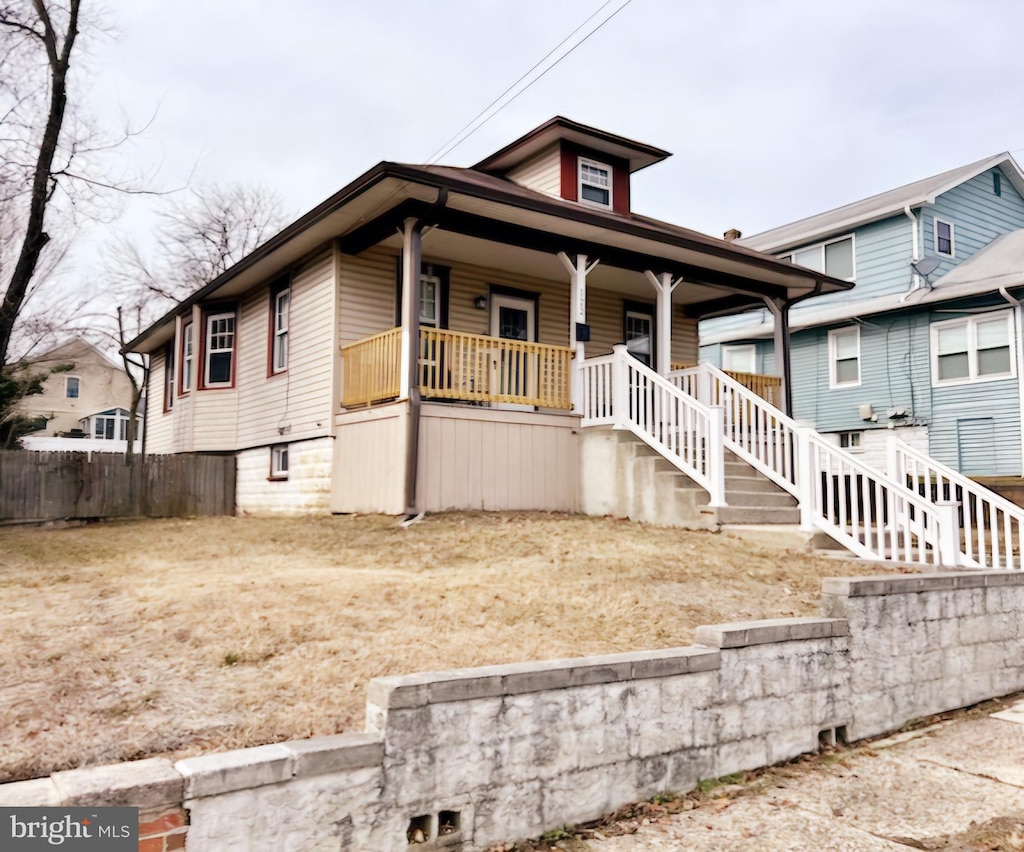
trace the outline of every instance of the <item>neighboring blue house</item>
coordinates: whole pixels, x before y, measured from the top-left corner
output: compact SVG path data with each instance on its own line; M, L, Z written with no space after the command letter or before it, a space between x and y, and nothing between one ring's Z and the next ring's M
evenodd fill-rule
M885 437L890 431L948 465L970 475L1022 475L1022 418L1024 372L1019 298L1024 300L1024 174L1008 152L736 242L857 283L853 291L820 296L793 307L790 312L793 417L814 423L819 431L833 434L840 445L866 454L877 467L885 467ZM769 374L775 373L772 314L767 310L701 322L701 357L724 369Z

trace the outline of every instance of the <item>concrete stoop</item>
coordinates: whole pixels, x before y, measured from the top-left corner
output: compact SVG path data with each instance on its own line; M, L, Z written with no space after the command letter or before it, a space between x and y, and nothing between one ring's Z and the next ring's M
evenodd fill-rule
M626 431L617 431L616 435L614 515L657 525L717 531L723 527L795 525L799 522L799 510L793 497L731 453L726 453L725 470L727 507L710 508L708 493L637 437Z

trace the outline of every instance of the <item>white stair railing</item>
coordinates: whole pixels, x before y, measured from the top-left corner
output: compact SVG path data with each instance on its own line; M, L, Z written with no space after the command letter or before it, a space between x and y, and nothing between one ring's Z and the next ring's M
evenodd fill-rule
M725 506L724 454L723 450L724 430L721 410L705 406L694 397L686 394L628 354L624 345L616 345L612 355L584 360L579 367L584 426L610 425L618 429L628 429L708 492L711 506Z
M889 437L888 458L889 475L906 484L912 491L930 497L934 502L951 502L956 510L958 531L957 544L962 564L971 567L1016 570L1022 570L1022 546L1024 542L1024 509L958 472L903 442L893 435Z
M707 406L720 406L723 411L724 446L798 499L802 527L819 529L864 558L952 566L962 563L956 544L955 508L938 505L830 442L810 428L800 426L795 420L717 368L703 362L700 366L670 373L668 378L678 389L696 390L699 400Z

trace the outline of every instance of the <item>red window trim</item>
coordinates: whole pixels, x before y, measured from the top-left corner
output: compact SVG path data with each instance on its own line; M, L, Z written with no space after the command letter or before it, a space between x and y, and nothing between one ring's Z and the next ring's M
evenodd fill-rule
M197 347L198 357L198 368L195 378L195 386L197 390L209 391L235 389L239 351L239 315L238 302L227 302L208 305L203 307L200 313L200 320L201 330ZM208 319L213 315L222 313L232 313L235 321L234 332L234 345L232 351L231 376L230 384L219 384L212 386L206 385L206 351L208 335Z

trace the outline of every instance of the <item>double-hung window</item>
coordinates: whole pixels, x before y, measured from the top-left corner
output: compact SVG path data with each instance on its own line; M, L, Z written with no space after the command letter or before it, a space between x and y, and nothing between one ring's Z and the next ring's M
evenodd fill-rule
M972 317L935 323L931 327L933 385L950 385L1012 377L1015 373L1015 364L1012 355L1012 314L1009 310Z
M273 330L271 372L276 373L281 372L287 369L288 359L288 336L290 297L290 289L286 288L277 292L272 298L272 318Z
M437 327L439 323L441 281L439 276L432 274L421 274L420 281L420 324L431 327Z
M176 373L175 344L173 340L167 345L165 352L164 375L164 411L168 411L173 408L175 391L175 377Z
M75 376L67 376L65 379L65 397L69 399L75 399L79 398L80 392L80 378Z
M942 220L938 218L934 218L933 222L934 226L934 249L937 255L948 257L953 257L955 245L954 242L954 227L952 223Z
M227 387L233 383L233 375L235 340L235 312L211 313L206 320L206 339L203 383L205 387Z
M859 325L830 331L828 336L829 346L830 388L854 387L861 384L860 367L860 347L859 343L860 331Z
M193 323L189 322L182 326L181 363L181 370L180 393L185 394L192 390L194 371L194 344Z
M855 276L854 247L854 236L850 235L797 250L778 258L840 279L853 280Z
M612 170L610 166L581 156L578 160L578 197L580 201L607 208L612 208Z

